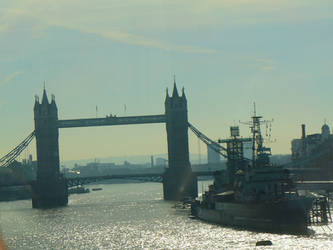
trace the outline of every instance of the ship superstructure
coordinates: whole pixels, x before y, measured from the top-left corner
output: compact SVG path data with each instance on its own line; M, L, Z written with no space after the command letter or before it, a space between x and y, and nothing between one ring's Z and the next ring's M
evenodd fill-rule
M287 170L279 166L273 166L270 162L271 149L264 146L264 140L262 136L260 126L263 118L254 114L249 124L251 129L252 136L248 138L240 138L238 127L231 127L231 138L218 141L227 144L227 172L216 172L214 182L203 195L201 201L197 200L192 207L192 214L200 219L220 224L273 231L278 231L303 232L307 230L308 223L310 222L310 211L312 207L312 198L299 195ZM244 157L244 142L251 143L252 153L251 160Z

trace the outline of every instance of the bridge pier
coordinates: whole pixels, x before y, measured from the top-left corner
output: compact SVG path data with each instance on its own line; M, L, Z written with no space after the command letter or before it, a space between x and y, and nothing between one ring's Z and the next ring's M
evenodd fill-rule
M197 183L197 178L195 174L191 171L186 170L182 171L177 170L177 171L168 168L163 177L163 192L164 200L168 200L181 201L186 197L190 197L194 198L198 196Z
M60 174L59 163L59 149L58 138L59 134L57 125L58 117L58 112L54 96L52 97L52 101L49 103L45 89L44 90L41 104L37 97L35 101L34 111L35 123L35 130L37 153L37 180L32 185L32 208L47 208L67 205L68 201L68 193L66 179Z
M187 100L183 88L182 91L182 95L179 97L176 85L174 81L174 88L171 98L169 95L167 90L165 102L165 110L166 124L168 148L168 163L169 165L163 177L163 192L165 200L182 200L186 197L197 197L198 192L197 189L197 178L192 172L189 160L188 131Z
M47 181L49 180L43 181L37 181L32 184L32 208L51 208L61 206L66 206L68 203L68 190L65 178L61 178L57 180Z

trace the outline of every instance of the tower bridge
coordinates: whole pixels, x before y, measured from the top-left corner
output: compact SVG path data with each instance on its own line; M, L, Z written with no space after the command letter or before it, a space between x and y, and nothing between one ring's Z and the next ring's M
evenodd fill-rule
M196 175L192 172L189 160L188 131L187 100L183 88L181 95L179 95L175 81L171 97L167 90L165 101L165 113L158 115L118 117L113 116L102 118L84 119L62 120L58 119L58 112L55 97L49 102L45 88L44 89L41 103L36 97L34 108L35 132L37 152L37 179L32 185L33 196L32 197L32 206L35 208L50 207L66 205L68 202L68 193L66 179L60 174L59 165L59 144L58 140L60 128L88 127L93 126L106 126L155 123L165 123L167 132L168 156L169 165L163 176L163 191L164 199L169 200L181 200L185 197L189 196L193 197L197 196L197 180Z
M22 143L9 153L0 159L0 166L8 167L31 141L34 137L36 138L37 164L37 176L36 180L28 183L32 186L32 207L37 208L52 207L66 205L68 202L68 187L103 179L121 178L162 176L163 182L163 195L165 200L181 200L185 197L197 197L197 176L202 175L212 175L213 171L209 172L193 173L189 160L188 132L188 128L195 129L188 121L187 110L187 100L183 88L181 94L179 93L175 81L171 96L166 90L165 105L165 114L137 116L127 116L123 117L109 116L102 118L76 119L70 119L64 120L58 119L58 111L54 95L49 102L45 87L41 101L37 95L34 106L34 117L35 129ZM166 125L168 152L168 167L164 173L154 174L135 174L119 176L114 175L110 176L86 177L67 179L60 173L59 154L59 129L80 127L125 125L136 124L153 124L155 123L165 123ZM213 141L205 138L204 142L209 144Z

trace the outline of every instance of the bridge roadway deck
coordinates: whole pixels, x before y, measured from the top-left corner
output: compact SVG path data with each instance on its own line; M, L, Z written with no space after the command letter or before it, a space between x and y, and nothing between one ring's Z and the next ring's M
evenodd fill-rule
M68 186L69 187L77 186L99 181L103 180L112 179L120 179L141 178L155 178L153 177L159 178L157 177L163 178L164 173L139 173L135 174L118 174L102 176L77 177L70 178L66 178ZM6 184L0 183L0 187L20 186L25 185L30 185L34 182L32 181L28 181L24 183L16 183ZM198 171L193 173L197 176L212 176L215 171Z
M163 178L164 173L141 173L136 174L118 174L102 176L78 177L71 178L67 178L68 187L72 187L74 186L81 185L98 181L110 179L115 179L138 178L152 178L157 177ZM309 190L313 191L318 190L324 190L329 192L333 192L333 181L299 181L295 183L298 190ZM193 172L196 176L212 176L215 171L197 171ZM33 182L29 181L31 182L22 183L4 184L0 183L0 187L16 186L25 185L29 185Z
M62 120L58 120L57 125L58 128L67 128L80 127L103 126L123 125L136 124L161 123L165 123L166 122L165 115L163 114L161 115L157 115L137 116L115 117L115 116L103 118L96 118L80 119Z
M164 173L144 173L142 174L126 174L120 175L120 174L101 176L80 177L68 178L66 178L68 187L71 187L86 184L103 180L114 179L118 179L139 178L159 178L157 177L163 178ZM197 172L192 172L197 176L212 176L215 171L199 171Z

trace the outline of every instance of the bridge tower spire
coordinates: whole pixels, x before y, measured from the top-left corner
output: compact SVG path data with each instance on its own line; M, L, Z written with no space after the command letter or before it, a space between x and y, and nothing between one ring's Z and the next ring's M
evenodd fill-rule
M183 200L183 198L189 196L193 197L197 196L197 180L192 172L189 160L188 131L187 101L183 89L180 97L177 88L176 82L174 79L174 85L171 98L167 91L165 102L165 110L166 124L168 148L168 168L163 179L163 183L164 199L169 200Z
M53 95L50 103L49 103L46 91L44 87L42 100L40 104L38 97L35 98L34 113L35 129L37 153L37 181L32 185L33 191L32 204L33 208L38 208L53 207L67 205L68 201L68 195L66 181L60 174L59 161L59 147L58 140L59 134L57 125L58 117L58 111L54 96Z

